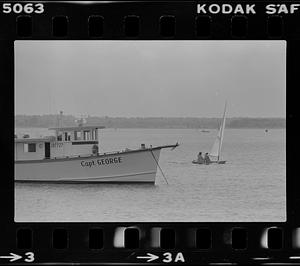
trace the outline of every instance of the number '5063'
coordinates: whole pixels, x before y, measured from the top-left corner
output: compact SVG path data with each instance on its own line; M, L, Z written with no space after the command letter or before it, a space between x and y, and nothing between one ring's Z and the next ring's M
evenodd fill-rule
M25 4L17 3L3 3L2 6L2 12L7 14L12 13L20 14L21 13L31 14L32 13L40 14L44 12L44 5L41 3L29 3Z

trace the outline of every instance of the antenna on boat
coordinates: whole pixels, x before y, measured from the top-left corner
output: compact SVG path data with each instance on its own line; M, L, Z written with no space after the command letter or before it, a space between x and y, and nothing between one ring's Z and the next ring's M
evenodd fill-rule
M61 128L63 125L63 111L60 111L60 115L59 120L60 124L59 127Z
M153 157L156 163L162 174L162 175L164 178L167 184L169 184L166 177L163 172L163 171L160 166L158 162L153 153L152 149L150 150Z

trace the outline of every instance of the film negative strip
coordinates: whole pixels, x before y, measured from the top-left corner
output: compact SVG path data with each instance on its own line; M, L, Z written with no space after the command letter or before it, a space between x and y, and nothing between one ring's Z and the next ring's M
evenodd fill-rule
M298 100L300 49L300 2L281 1L17 1L1 1L0 11L1 171L0 264L96 263L101 264L249 264L300 263L300 184L297 172L298 128Z

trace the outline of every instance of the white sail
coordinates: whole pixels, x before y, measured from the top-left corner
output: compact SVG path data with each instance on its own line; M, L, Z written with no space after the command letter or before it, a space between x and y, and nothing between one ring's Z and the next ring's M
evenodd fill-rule
M219 129L217 137L213 145L210 153L208 154L213 157L217 157L219 161L220 156L223 139L225 126L226 118L226 109L227 103L225 103L225 105L222 122Z
M209 154L209 155L213 157L217 157L219 156L219 152L220 140L219 133L215 141Z

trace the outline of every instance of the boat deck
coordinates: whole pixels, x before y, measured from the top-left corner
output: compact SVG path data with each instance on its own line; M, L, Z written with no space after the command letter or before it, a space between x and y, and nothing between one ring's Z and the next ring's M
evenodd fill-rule
M91 158L99 158L107 156L112 156L126 154L131 153L135 153L140 152L149 151L166 148L175 148L180 145L177 142L176 144L170 145L157 146L153 147L146 148L132 149L128 149L121 151L114 151L95 154L97 155L91 154L82 155L66 156L54 157L46 159L47 158L35 160L16 160L15 163L23 163L42 162L48 162L56 160L62 161L67 160L73 160Z

